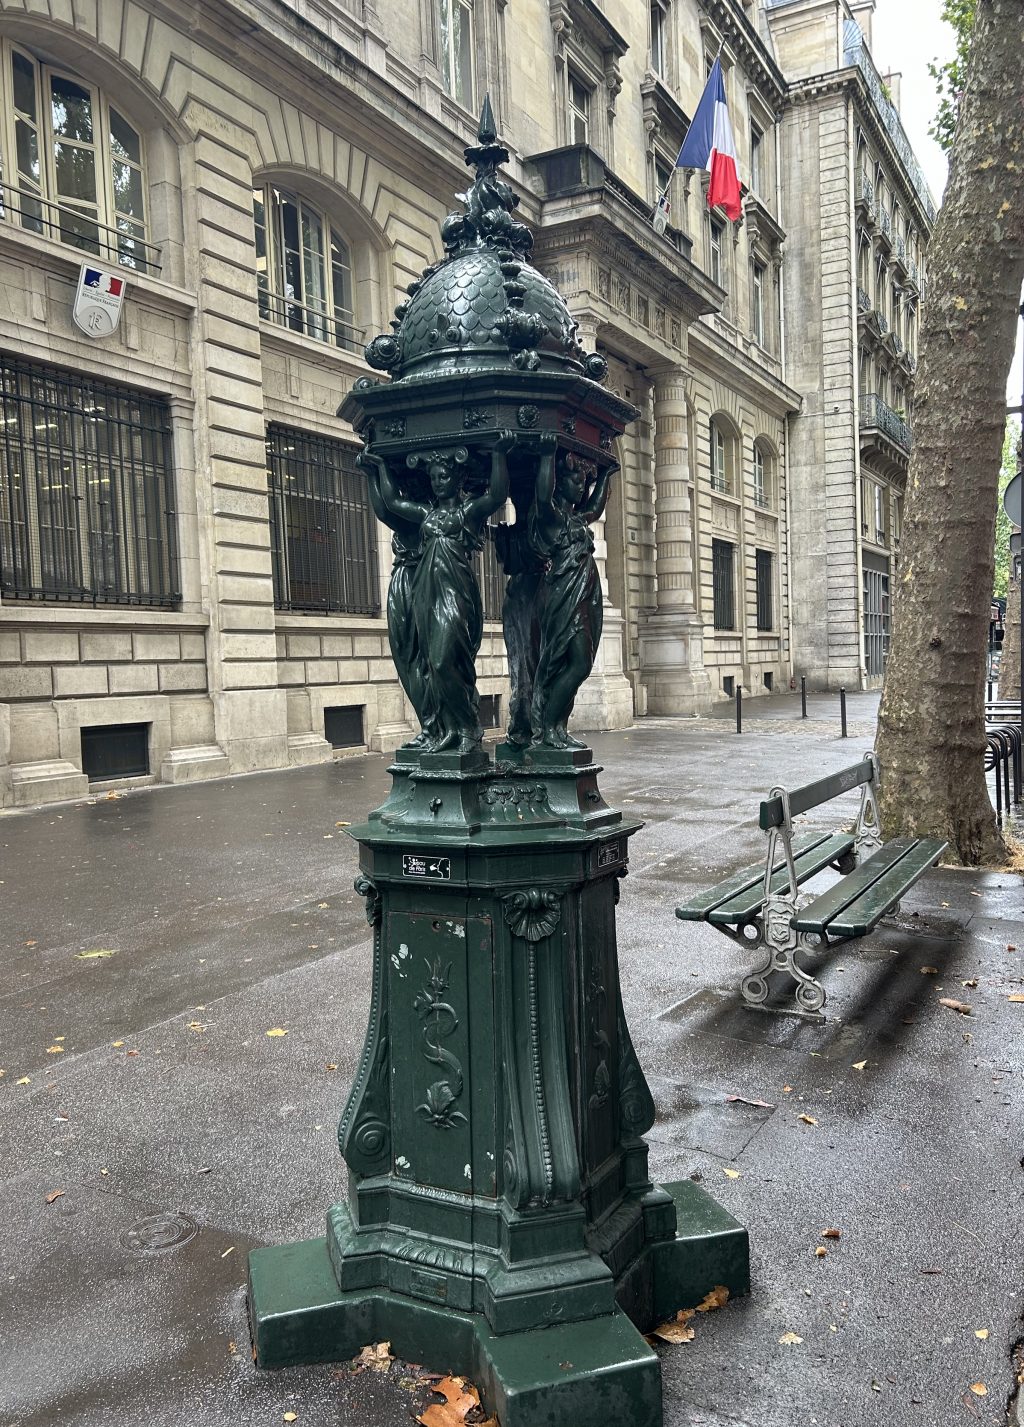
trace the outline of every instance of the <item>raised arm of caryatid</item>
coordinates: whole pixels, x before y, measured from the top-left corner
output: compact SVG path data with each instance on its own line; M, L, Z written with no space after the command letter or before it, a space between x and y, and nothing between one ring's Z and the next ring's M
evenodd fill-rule
M535 482L533 499L534 517L546 526L554 517L554 495L556 479L556 463L558 439L554 433L543 433L539 438L539 445L542 453Z
M606 507L610 492L611 477L620 469L618 465L613 463L606 468L598 475L590 492L583 504L580 512L586 522L591 523L600 518Z
M363 450L356 458L356 463L365 474L370 502L375 515L382 523L393 529L400 523L405 523L388 508L381 490L381 471L385 464L380 457Z
M516 443L516 435L508 431L501 431L493 448L490 477L486 490L468 505L466 514L469 521L482 529L488 518L505 503L508 497L509 477L506 456Z
M417 526L423 523L427 513L427 507L402 496L397 483L386 462L379 456L364 450L357 459L357 464L367 471L371 502L380 519L392 529L396 528L396 520ZM386 513L380 513L375 498L375 492Z

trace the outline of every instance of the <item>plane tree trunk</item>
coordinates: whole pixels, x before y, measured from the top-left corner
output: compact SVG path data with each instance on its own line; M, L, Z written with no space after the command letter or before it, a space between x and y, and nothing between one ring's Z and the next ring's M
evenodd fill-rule
M956 858L965 865L1001 863L1008 852L997 827L984 775L984 711L987 636L994 568L994 525L1006 412L1006 384L1013 353L1024 266L1024 8L1021 0L978 0L969 74L952 151L949 181L928 250L928 292L922 309L914 415L914 444L908 478L893 610L893 635L882 697L877 748L883 770L882 823L887 836L904 833L944 836Z

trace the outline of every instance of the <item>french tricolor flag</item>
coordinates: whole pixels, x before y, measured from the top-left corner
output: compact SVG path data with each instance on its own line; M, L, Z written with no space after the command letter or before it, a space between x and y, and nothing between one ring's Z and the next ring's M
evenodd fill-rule
M737 169L736 145L727 106L720 57L716 59L676 162L676 167L705 169L711 174L707 200L709 208L721 208L729 219L735 221L741 217L741 192Z

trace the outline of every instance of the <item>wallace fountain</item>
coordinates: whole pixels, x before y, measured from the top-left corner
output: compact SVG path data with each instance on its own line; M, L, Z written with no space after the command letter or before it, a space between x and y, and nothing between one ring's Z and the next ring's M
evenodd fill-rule
M503 1427L655 1427L662 1422L659 1359L642 1334L722 1284L734 1295L748 1292L747 1232L694 1183L652 1183L644 1134L654 1124L654 1104L630 1038L620 991L615 916L631 838L640 828L603 802L592 752L567 731L576 693L591 671L600 638L603 597L589 524L601 516L616 469L615 441L638 412L604 387L605 359L582 350L564 300L529 261L533 238L498 167L508 161L485 101L477 145L465 152L476 176L441 230L446 255L409 287L391 328L367 346L368 363L387 377L360 379L340 410L365 441L360 461L375 512L393 534L394 561L386 611L395 664L422 729L395 757L389 798L351 833L360 846L359 890L373 934L372 1000L365 1046L338 1132L350 1193L327 1212L326 1237L252 1252L248 1303L256 1360L262 1368L351 1358L367 1343L387 1338L399 1356L472 1379ZM509 727L492 760L482 746L475 667L484 621L473 556L493 537L506 579L503 618L511 688Z

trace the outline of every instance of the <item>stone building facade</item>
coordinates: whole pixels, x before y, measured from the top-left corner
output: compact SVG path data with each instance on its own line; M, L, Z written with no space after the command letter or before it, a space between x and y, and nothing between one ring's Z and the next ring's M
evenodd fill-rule
M622 474L596 539L608 586L605 633L595 675L580 693L578 727L622 727L639 714L697 713L741 685L754 694L788 683L792 670L790 532L796 516L786 424L800 406L799 384L786 369L783 186L787 87L758 7L743 0L612 0L304 0L214 1L202 6L130 0L0 0L3 197L0 230L0 788L4 807L68 798L127 776L174 782L329 759L337 748L392 748L412 733L411 716L389 657L382 609L390 568L389 544L371 516L337 404L366 368L361 345L386 325L407 284L440 255L439 224L465 179L462 149L473 141L482 94L490 92L525 218L536 231L535 260L566 296L586 346L606 353L614 386L643 412L621 444ZM700 179L671 169L712 59L721 52L746 195L739 224L708 216ZM89 337L71 319L83 259L126 282L121 324L109 338ZM494 560L482 567L488 621L479 666L484 722L501 722L507 697ZM650 225L654 197L670 180L674 212L663 237Z
M903 496L911 447L919 307L926 289L925 251L935 217L934 202L899 118L899 75L879 76L870 53L873 0L770 0L767 14L774 46L790 86L781 132L784 203L789 218L787 338L789 376L804 400L789 429L794 656L796 670L821 687L880 687L890 640L890 590L898 548Z

